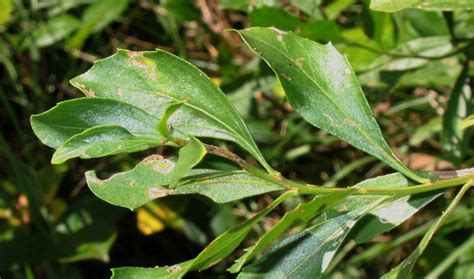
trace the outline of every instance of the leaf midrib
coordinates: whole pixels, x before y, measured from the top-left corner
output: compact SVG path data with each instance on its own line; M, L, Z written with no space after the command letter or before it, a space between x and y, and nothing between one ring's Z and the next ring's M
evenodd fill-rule
M65 142L66 142L71 138L77 135L81 134L87 130L91 129L92 128L104 126L119 126L125 129L130 132L132 132L137 135L156 136L158 135L159 137L159 134L148 133L146 132L133 131L129 130L125 127L118 125L106 125L86 126L70 126L59 124L52 124L46 126L53 127L59 127L64 128L70 130L77 130L81 132L75 134L67 139Z
M239 133L227 124L215 116L203 110L198 107L185 101L183 105L195 110L209 117L230 131L235 138L242 144L257 154L259 153L256 148L252 145L247 144L248 139L244 139ZM154 91L142 89L138 91L145 93L156 95L169 99L173 101L183 101L176 98L165 94L158 91ZM117 89L121 89L134 91L138 90L136 89L120 86L116 86L108 85L110 87L114 87ZM104 87L104 83L100 82L96 80L95 82L102 84ZM85 93L85 89L77 88Z
M360 220L362 216L369 212L387 198L381 198L368 205L357 213L356 215L344 222L344 226L348 222L352 220L356 220L356 222ZM306 261L310 258L314 256L315 253L319 251L320 248L324 245L328 243L328 239L326 239L316 248L318 249L313 249L309 254L304 257L304 260L302 260L292 269L287 273L289 275L293 273ZM344 233L344 227L339 226L339 229L335 231L341 231L341 229ZM329 240L332 241L332 239ZM348 214L351 212L347 213ZM351 229L350 227L349 230Z
M391 161L395 161L399 165L399 161L394 159L391 155L392 154L388 152L383 148L381 148L378 144L374 144L374 139L367 134L365 132L362 128L361 130L359 123L348 117L345 111L333 100L329 97L327 92L324 90L322 88L307 72L302 69L301 68L301 72L313 83L318 87L327 99L344 115L345 119L347 119L354 123L357 130L371 143L380 151L382 151L381 153ZM278 51L279 52L292 63L291 57L290 57L284 52L278 48L255 36L253 36L254 39ZM297 40L293 40L295 41L300 44ZM403 169L407 169L403 166L402 167ZM307 52L306 55L308 58Z

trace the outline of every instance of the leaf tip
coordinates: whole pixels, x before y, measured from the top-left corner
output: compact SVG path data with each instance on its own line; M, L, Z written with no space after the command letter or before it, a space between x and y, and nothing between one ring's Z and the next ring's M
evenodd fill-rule
M64 163L66 160L59 155L57 155L57 152L55 152L52 157L50 161L52 165L53 164L56 165Z

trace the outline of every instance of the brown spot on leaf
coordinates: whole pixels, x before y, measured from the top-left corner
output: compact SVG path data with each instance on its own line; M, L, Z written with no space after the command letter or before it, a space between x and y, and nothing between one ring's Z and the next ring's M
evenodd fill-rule
M133 51L129 50L128 52L127 50L127 53L129 57L129 59L132 58L143 56L143 53L145 52L141 51Z
M94 97L95 96L95 92L91 89L89 87L89 89L84 85L76 82L72 82L73 87L74 86L83 92L86 96L90 97Z
M155 199L167 196L171 194L171 191L165 188L157 187L149 188L147 193L149 198L151 199Z
M299 58L294 60L293 61L293 62L297 67L302 68L303 66L304 58Z
M182 270L181 266L177 265L174 265L170 267L167 270L167 272L172 273L180 272Z
M279 34L284 34L282 35L287 34L287 32L279 29L273 26L273 27L270 28L272 29Z
M129 56L128 60L132 65L143 68L146 68L147 66L145 59L144 55L143 57L143 52L139 51L128 51L128 56Z
M95 92L91 89L85 89L83 90L85 94L85 95L89 97L93 97L95 96Z
M282 74L282 78L283 76L286 80L290 81L293 79L291 77L287 75L282 73L281 76Z
M138 51L129 51L128 53L129 57L128 61L133 65L147 70L148 74L151 79L156 79L157 74L156 70L156 66L154 62L151 59L144 56L144 52Z
M164 174L167 174L171 172L171 170L175 167L174 162L173 162L159 155L154 154L156 155L147 156L143 161L144 164L151 164L154 171Z
M174 163L172 161L165 159L163 160L162 160L153 164L153 170L160 173L165 174L169 174L174 167Z
M144 159L143 160L142 162L146 164L152 163L156 161L159 161L164 159L164 157L160 155L154 154L149 156Z

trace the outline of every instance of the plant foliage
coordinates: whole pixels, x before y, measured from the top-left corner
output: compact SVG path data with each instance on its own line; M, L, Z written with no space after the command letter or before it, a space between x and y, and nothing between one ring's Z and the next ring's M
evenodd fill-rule
M31 116L30 123L35 136L45 145L55 149L50 165L38 179L8 148L2 134L0 154L7 158L15 185L28 185L18 193L25 193L33 224L30 229L0 235L0 262L0 270L15 270L19 263L26 263L25 274L31 271L30 266L50 261L71 262L90 259L108 260L109 251L117 237L113 223L125 214L122 207L136 212L138 225L144 233L166 227L181 231L199 245L208 244L199 253L173 265L149 267L120 266L111 268L112 278L181 278L190 273L213 269L234 274L239 278L329 278L370 276L356 271L359 263L397 248L388 242L376 242L371 249L353 249L383 238L387 232L399 230L407 234L392 241L400 244L421 237L420 243L400 260L383 262L383 278L409 278L436 235L472 227L473 211L460 202L474 184L474 170L459 168L472 165L472 137L474 102L472 94L473 37L473 1L391 0L353 1L288 1L298 14L270 1L221 1L218 7L238 15L247 14L251 28L216 32L227 42L209 49L219 53L219 68L185 57L188 45L182 43L179 26L190 27L185 22L203 19L212 31L217 28L206 1L199 1L200 9L189 3L173 0L150 10L159 16L160 25L174 44L177 55L162 49L139 51L119 48L114 55L94 61L92 67L69 81L83 96L59 102L53 108ZM84 57L83 48L112 24L125 19L119 17L133 4L128 0L104 1L68 1L49 10L51 18L18 43L18 48L34 52L64 42L64 50ZM315 142L326 147L338 144L338 149L350 150L353 160L320 185L304 182L282 166L305 159L314 162L313 168L324 161L324 148L313 149ZM58 185L66 173L65 164L76 164L76 158L89 159L84 181L96 198L83 199L69 207L66 201L57 199ZM409 150L428 140L457 171L418 171L407 158ZM465 269L457 269L449 274L473 274L472 257L466 251L473 245L471 236L443 261L434 260L438 265L428 276L439 276L457 261L472 263ZM386 127L402 122L396 113L413 108L426 122L415 129L406 124L403 139L407 143L395 149L395 133L388 134ZM188 221L182 210L188 203L193 215L208 216L195 204L202 203L219 210L210 222L214 238L211 242L200 227ZM432 221L422 220L419 227L407 232L402 224L426 207L446 204L441 196L447 197L447 207ZM450 93L442 105L429 95L415 99L402 92L407 88L432 88ZM229 58L236 50L235 41L248 47L238 59L250 61L241 74ZM11 20L13 1L2 1L0 5L0 29ZM12 223L20 221L1 210L10 201L2 197L11 182L3 182L0 191L0 217ZM11 78L16 74L7 49L0 44L0 58ZM285 134L276 141L265 125L273 122L281 124ZM374 99L384 99L389 96L408 100L387 108L382 102L373 108ZM1 93L7 116L16 119L9 100ZM85 3L87 7L80 16L67 11ZM266 113L276 107L288 114L278 121L278 114ZM375 165L365 176L356 171L369 164ZM212 69L220 71L222 81L207 75ZM363 28L352 22L355 13L360 13ZM258 93L256 102L245 96L249 91ZM239 210L244 218L239 224L233 214ZM260 197L259 204L252 203L250 197ZM436 114L430 119L422 116L427 112ZM282 152L290 141L293 149ZM18 133L20 124L12 121ZM61 213L48 215L54 209ZM265 117L251 118L256 113ZM350 182L342 187L340 181Z

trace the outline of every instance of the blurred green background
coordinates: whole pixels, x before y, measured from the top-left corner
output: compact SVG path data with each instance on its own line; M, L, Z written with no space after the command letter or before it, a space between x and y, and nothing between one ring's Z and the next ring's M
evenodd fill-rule
M2 127L0 139L0 242L0 278L102 278L110 276L109 268L121 266L151 266L173 264L193 257L216 236L266 204L266 196L228 204L217 205L202 197L172 197L148 204L134 212L112 206L94 196L85 185L84 172L93 168L105 173L132 168L144 154L132 154L103 159L83 160L75 159L61 165L50 165L52 150L41 144L33 135L29 122L30 115L44 111L60 101L82 96L67 81L86 71L95 60L109 56L119 48L142 50L164 49L185 58L206 72L223 89L245 120L267 159L287 177L324 185L352 185L364 179L391 172L386 166L334 137L309 125L296 114L286 100L284 92L272 71L245 46L236 33L226 30L257 26L274 26L322 43L332 42L340 52L346 55L359 78L371 106L388 142L411 168L422 170L442 170L473 166L473 139L466 134L456 153L442 139L442 118L451 92L465 62L474 58L474 13L470 11L445 12L407 9L397 13L385 13L369 10L368 1L277 0L162 0L0 0L0 119ZM398 228L366 244L341 251L336 270L330 269L329 278L365 278L383 274L406 257L415 246L426 225L446 204L446 200L439 200ZM446 278L474 278L474 247L472 239L474 217L473 196L469 194L419 262L415 271L424 275L461 245L464 250L454 256L455 263L446 268ZM228 277L224 265L189 277ZM282 216L274 213L251 233L258 236ZM160 148L154 153L169 154L167 148ZM467 66L472 76L474 66L470 61ZM472 99L465 106L472 111Z

